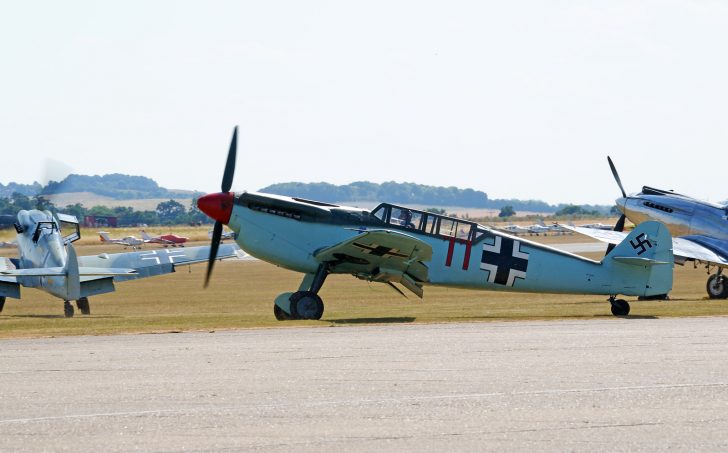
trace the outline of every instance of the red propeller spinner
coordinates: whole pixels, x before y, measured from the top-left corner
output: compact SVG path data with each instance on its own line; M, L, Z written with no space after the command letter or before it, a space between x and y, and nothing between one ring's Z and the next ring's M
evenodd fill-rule
M234 197L234 193L230 192L221 192L204 195L197 200L197 205L200 210L211 218L224 224L228 224L232 213Z

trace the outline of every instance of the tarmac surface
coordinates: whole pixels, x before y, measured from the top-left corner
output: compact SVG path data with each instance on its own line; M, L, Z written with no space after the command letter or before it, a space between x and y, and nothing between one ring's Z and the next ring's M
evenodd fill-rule
M728 444L728 318L657 319L607 318L599 320L418 325L396 324L350 327L285 328L193 333L54 338L0 341L0 451L217 451L221 450L304 451L606 451L726 451Z

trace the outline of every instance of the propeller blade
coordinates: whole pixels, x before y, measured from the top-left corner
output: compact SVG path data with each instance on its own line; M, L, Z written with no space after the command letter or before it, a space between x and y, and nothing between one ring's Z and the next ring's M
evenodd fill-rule
M626 198L627 196L622 184L622 183L615 166L613 162L609 156L608 155L608 160L611 170L616 181L621 191L623 197Z
M210 248L210 254L208 260L207 272L205 279L204 287L207 288L214 266L216 260L223 228L223 224L219 221L215 221Z
M229 192L231 188L234 176L235 170L235 166L237 150L237 136L238 128L239 127L235 126L233 136L231 142L227 159L223 176L221 187L221 192Z
M613 231L616 231L621 232L624 230L625 220L626 222L626 217L623 213L623 215L621 215L614 227ZM608 244L607 249L605 255L607 255L617 246L614 244L609 243L611 244Z

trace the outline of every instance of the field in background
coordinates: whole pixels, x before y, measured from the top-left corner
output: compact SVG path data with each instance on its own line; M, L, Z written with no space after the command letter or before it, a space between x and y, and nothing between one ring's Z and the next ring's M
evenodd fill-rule
M62 208L68 205L72 205L80 202L85 208L89 209L95 206L105 206L110 208L119 207L129 207L140 211L149 210L154 211L160 202L170 201L170 198L140 199L130 199L120 200L88 192L82 192L78 193L65 193L49 196L50 201L62 211ZM183 205L188 209L192 202L192 198L172 198L176 201Z
M303 276L266 263L254 261L229 261L217 263L209 289L202 288L206 265L195 265L181 268L174 274L118 284L117 292L90 298L92 316L78 315L70 320L62 316L62 301L36 290L22 288L23 301L8 299L0 318L0 337L10 337L188 331L238 328L328 326L374 323L422 323L464 321L492 321L542 319L580 319L613 318L605 296L559 295L490 292L432 287L426 287L424 301L412 296L404 298L383 284L365 282L346 275L331 275L321 292L327 308L321 321L275 321L272 312L273 300L278 293L296 290ZM630 319L667 316L728 315L728 301L708 300L705 291L706 271L687 266L676 268L675 287L670 301L637 302L629 298L632 308ZM83 255L122 251L121 247L92 242L91 245L78 245L78 253ZM532 237L547 243L573 242L591 242L588 238L576 236ZM15 256L14 249L1 249L4 256ZM584 254L599 260L600 254ZM182 228L172 228L175 233L183 233Z

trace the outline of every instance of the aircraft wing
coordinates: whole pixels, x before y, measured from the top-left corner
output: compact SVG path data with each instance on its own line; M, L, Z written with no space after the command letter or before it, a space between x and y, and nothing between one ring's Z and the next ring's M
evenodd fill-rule
M721 266L728 267L728 242L717 239L704 236L692 235L692 236L673 237L673 253L679 265L688 260L696 260ZM615 231L590 228L561 225L563 228L612 244L618 244L626 237L628 233Z
M118 275L114 277L114 281L123 281L159 275L174 272L176 266L207 262L210 250L209 246L194 247L167 249L159 249L124 253L78 256L79 266L101 268L126 268L135 270L135 274ZM218 250L217 259L239 259L244 252L235 244L221 244Z
M62 267L49 267L47 268L34 268L24 269L0 270L0 275L11 276L40 277L51 276L67 276L66 270ZM86 276L104 277L113 276L132 275L136 272L134 269L112 268L101 268L79 267L79 276Z
M339 273L351 273L356 276L363 279L388 283L398 282L422 298L422 283L428 280L428 266L424 263L432 259L432 247L425 242L410 235L398 231L388 230L367 230L352 238L316 252L314 256L318 261L329 263L332 271Z

